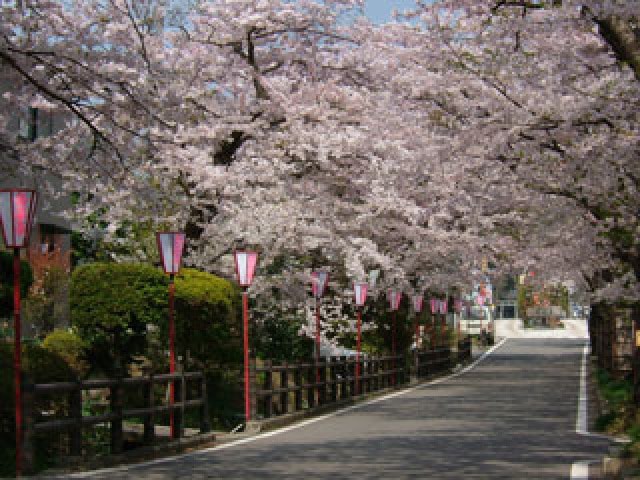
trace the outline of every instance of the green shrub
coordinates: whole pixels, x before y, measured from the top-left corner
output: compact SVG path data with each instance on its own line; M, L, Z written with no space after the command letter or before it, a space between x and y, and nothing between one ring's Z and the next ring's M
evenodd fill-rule
M47 350L60 355L65 361L79 377L83 377L88 372L88 365L85 358L85 352L86 344L77 334L69 330L55 330L46 336L43 342L43 347Z
M13 475L15 467L15 425L14 406L15 394L13 366L13 347L7 344L0 344L0 453L0 477ZM61 356L42 347L34 344L24 344L22 348L22 363L25 379L33 383L44 383L75 380L76 375ZM56 434L37 435L35 439L36 467L43 468L51 465L52 460L58 455L61 444L60 435ZM64 397L49 398L45 397L39 397L35 405L35 411L53 411L56 415L64 414Z
M161 271L151 266L139 264L96 263L84 265L76 269L72 275L70 304L71 308L71 321L82 340L86 342L89 362L92 368L108 375L125 374L127 366L133 361L133 356L145 354L147 343L147 324L158 325L166 318L166 304L168 279Z
M0 251L0 318L10 316L13 309L13 253L6 251ZM21 293L22 298L25 298L33 282L33 272L28 262L21 261L20 277Z

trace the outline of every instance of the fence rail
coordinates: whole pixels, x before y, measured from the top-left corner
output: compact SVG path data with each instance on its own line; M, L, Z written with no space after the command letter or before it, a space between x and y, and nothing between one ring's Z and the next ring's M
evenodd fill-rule
M25 419L24 451L26 464L33 462L33 435L48 432L68 433L70 455L77 456L82 455L83 447L82 433L85 428L109 422L110 449L111 453L122 453L124 440L123 429L123 421L135 417L144 419L144 429L143 440L144 444L153 444L155 440L155 423L156 415L174 411L174 438L181 438L184 433L183 422L185 409L200 408L200 432L210 431L205 376L200 372L186 372L170 374L152 375L140 377L37 384L24 383L23 396ZM83 391L109 390L109 411L103 414L91 415L83 415ZM68 415L60 418L44 420L41 412L36 411L36 406L42 397L51 398L66 398ZM176 401L172 404L156 402L155 385L166 385L174 383ZM126 392L135 389L142 389L143 407L125 408L124 402Z
M274 364L268 360L254 369L254 398L252 402L254 416L266 418L312 409L321 406L338 403L362 394L366 394L410 383L411 378L426 378L449 371L455 363L468 361L471 357L471 341L468 337L459 341L457 350L453 353L448 346L432 350L413 352L409 355L377 357L361 357L358 363L354 357L326 357L323 361L316 363ZM359 362L360 375L356 376L356 366Z

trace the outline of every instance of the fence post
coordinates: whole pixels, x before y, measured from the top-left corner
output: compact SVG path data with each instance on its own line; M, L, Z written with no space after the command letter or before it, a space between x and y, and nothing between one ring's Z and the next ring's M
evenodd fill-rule
M69 445L70 455L75 456L80 456L82 453L82 384L79 379L76 383L76 387L69 394L69 409L70 417L75 420L75 426L70 429Z
M294 397L295 398L294 411L302 410L302 375L301 368L297 365L294 370L294 384L295 388Z
M330 400L332 403L336 403L338 399L338 393L339 389L338 380L338 375L336 363L336 357L328 357L329 367L329 375L331 383L331 389Z
M252 419L256 419L257 413L257 397L256 393L257 387L256 362L256 358L255 355L251 355L249 363L249 380L251 388L249 393L250 399L250 415Z
M155 440L155 414L154 407L155 409L154 386L154 378L153 373L150 373L147 382L144 386L144 406L150 410L149 414L144 417L144 442L147 446L153 444Z
M283 391L280 395L280 400L281 404L282 414L286 414L290 408L288 408L289 402L289 391ZM284 367L281 371L280 376L281 380L280 385L281 388L286 389L288 388L288 362L284 362Z
M264 363L265 373L265 379L263 389L269 392L263 397L264 409L264 414L265 418L270 418L273 414L273 397L272 393L273 387L273 380L272 361L267 359Z
M200 387L200 398L202 399L202 403L200 409L200 433L206 433L211 431L211 428L209 415L208 400L206 380L206 377L203 371L202 375Z
M34 447L33 443L35 415L35 385L23 376L22 389L23 424L22 425L23 429L22 438L22 467L23 473L29 474L34 472L35 468L34 461Z
M111 453L116 454L121 453L123 449L123 431L122 408L122 382L120 378L118 378L115 385L110 387L110 410L112 414L115 414L115 418L111 420Z
M317 380L317 376L316 374L317 370L317 366L311 366L306 369L307 377L307 384L310 385L307 390L307 396L308 408L314 408L316 403L315 400L315 394L318 388L316 385Z
M320 378L321 384L319 387L319 392L318 401L319 405L325 404L327 400L327 369L328 359L326 356L323 364L320 368Z
M185 391L184 390L184 379L183 372L178 380L179 381L173 380L174 384L174 397L177 401L181 403L180 407L173 409L174 415L174 434L173 439L178 439L182 437L183 433L183 408Z

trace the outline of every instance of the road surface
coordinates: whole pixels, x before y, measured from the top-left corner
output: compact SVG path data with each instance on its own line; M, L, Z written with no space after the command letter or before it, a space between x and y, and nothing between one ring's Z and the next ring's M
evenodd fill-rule
M165 479L182 478L259 479L402 479L406 478L439 479L518 479L569 478L573 462L601 458L607 451L608 442L600 438L578 435L575 430L584 340L510 339L468 372L434 385L424 385L400 395L340 412L275 434L269 433L248 442L116 470L79 474L74 478L110 479Z

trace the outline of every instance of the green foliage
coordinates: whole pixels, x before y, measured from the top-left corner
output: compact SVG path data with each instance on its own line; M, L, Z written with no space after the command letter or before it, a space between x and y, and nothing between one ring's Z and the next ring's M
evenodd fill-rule
M239 288L233 283L205 272L185 268L175 278L176 336L177 349L186 359L186 352L198 363L198 368L208 364L231 364L241 362L241 296ZM168 338L167 292L163 291L161 300L162 314L159 321L160 331L160 338Z
M14 399L13 346L0 343L0 453L0 477L13 475L15 467L15 432ZM62 381L71 381L75 379L75 374L61 356L42 347L34 344L25 344L22 348L22 361L23 371L27 380L34 383L44 383ZM40 469L49 466L58 453L60 439L56 434L36 436L36 468ZM50 398L40 398L35 407L35 411L52 410L57 414L61 414L64 407L62 403Z
M92 367L109 375L124 374L127 365L131 363L134 356L145 354L146 344L147 324L156 325L160 324L166 320L167 291L168 279L160 270L148 265L132 264L95 263L81 266L73 272L71 286L71 320L81 338L88 346L88 357Z
M264 319L261 325L256 327L255 340L256 351L259 358L272 360L275 362L290 361L303 359L307 360L313 357L315 345L314 340L304 335L300 335L299 331L304 319L295 315L285 315L270 316Z
M88 372L88 365L85 359L85 352L86 344L77 334L69 330L55 330L47 335L44 340L42 346L49 351L57 354L64 359L66 363L70 366L76 375L82 377Z
M605 369L598 369L596 376L598 387L606 405L608 411L596 419L596 428L611 434L617 434L626 433L628 429L637 424L637 419L634 419L634 415L635 407L632 401L632 396L633 389L631 380L625 379L619 379L613 378Z
M0 317L9 317L13 309L13 253L6 251L0 251ZM20 288L22 298L26 297L29 290L33 282L33 273L29 263L21 260L20 277Z
M40 332L49 333L58 325L65 324L69 317L68 306L69 282L69 276L65 270L54 266L45 269L38 287L33 289L23 303L24 320L37 328Z

